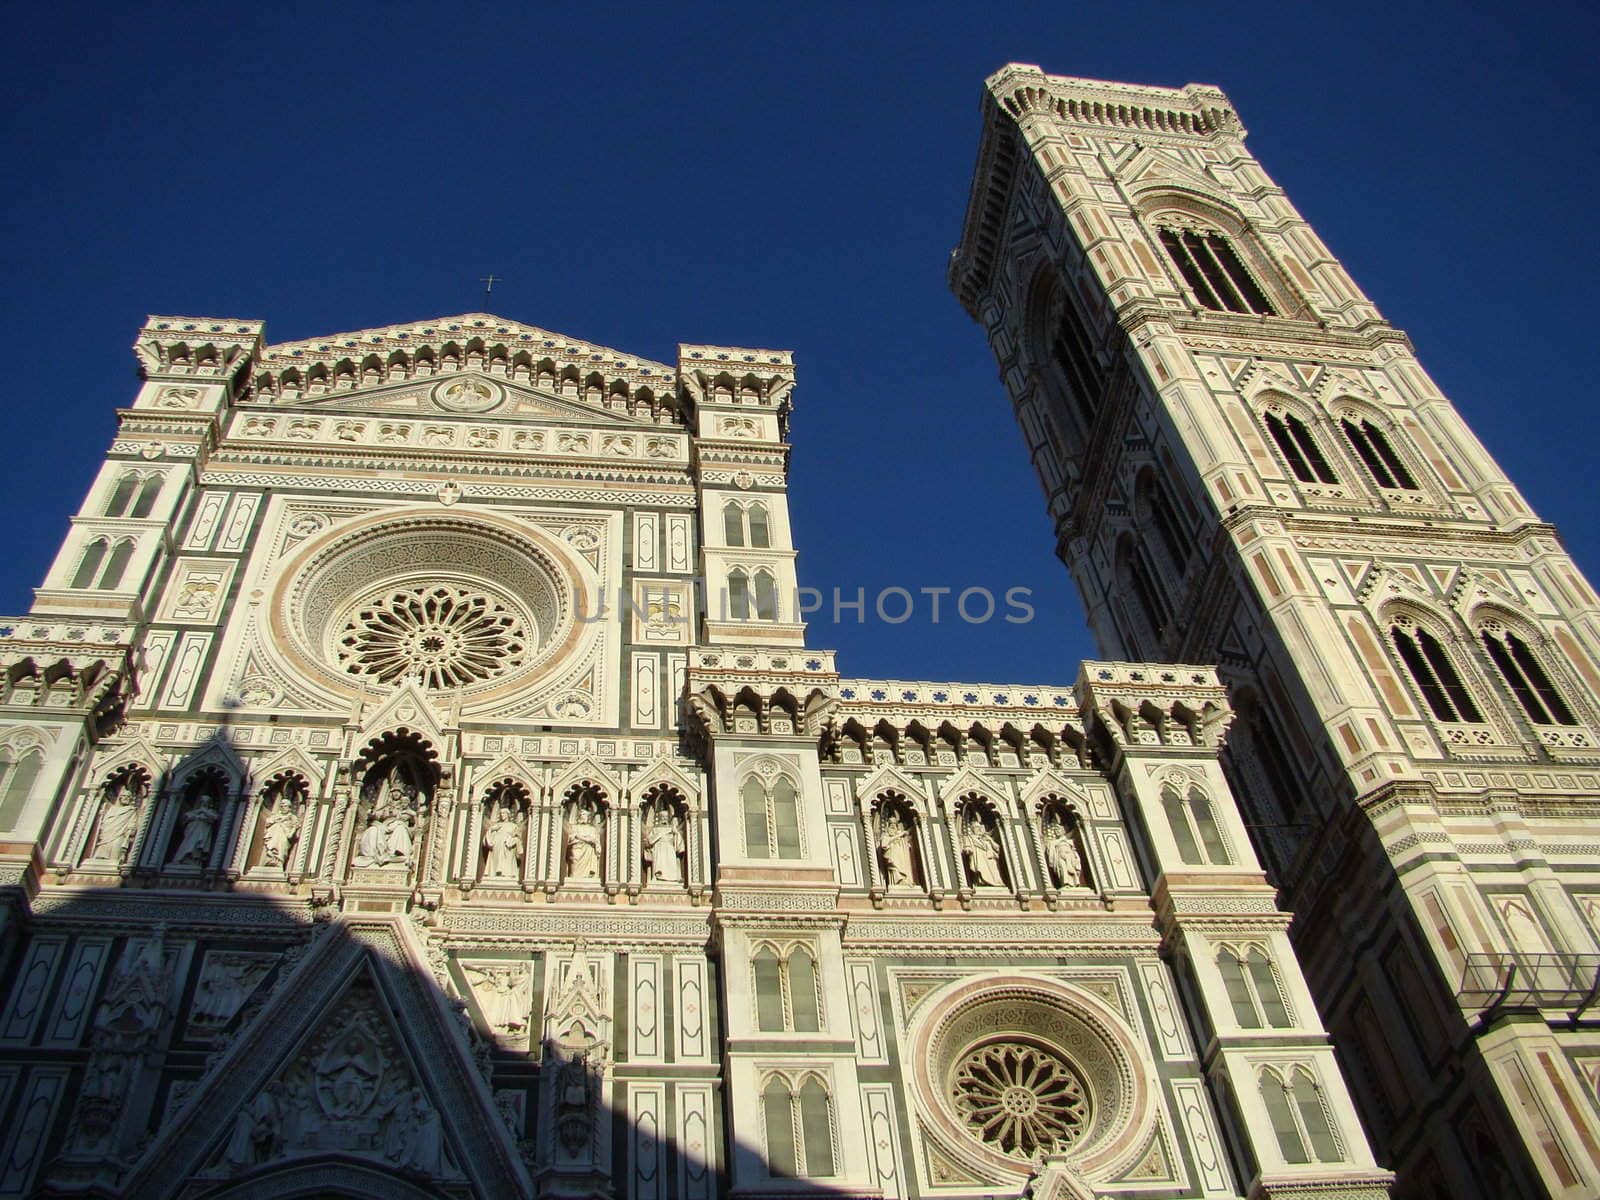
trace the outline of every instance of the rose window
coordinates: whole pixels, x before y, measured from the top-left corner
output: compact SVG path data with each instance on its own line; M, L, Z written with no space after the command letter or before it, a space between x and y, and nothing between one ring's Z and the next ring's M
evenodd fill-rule
M1022 1041L998 1041L976 1046L957 1062L951 1076L951 1097L956 1111L974 1135L1009 1156L1027 1159L1067 1148L1079 1139L1091 1123L1087 1092L1076 1071L1057 1053Z
M411 677L429 688L456 688L481 682L523 666L536 639L513 607L483 592L447 584L422 584L388 589L353 608L336 640L338 659L345 670L391 685Z

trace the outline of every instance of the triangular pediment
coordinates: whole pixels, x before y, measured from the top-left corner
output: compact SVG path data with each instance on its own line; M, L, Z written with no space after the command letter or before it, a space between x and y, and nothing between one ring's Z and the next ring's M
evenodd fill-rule
M249 399L259 405L423 417L449 415L501 419L635 423L652 423L676 402L677 370L670 365L490 314L473 313L263 346L257 357Z
M454 1019L409 932L392 920L339 925L316 937L289 977L280 980L254 1020L238 1033L136 1165L123 1194L131 1198L263 1195L284 1176L316 1170L355 1172L399 1185L389 1194L406 1195L405 1181L424 1186L424 1194L464 1198L530 1194L526 1170L496 1109L486 1079L470 1061Z
M1130 155L1124 164L1119 165L1118 172L1130 187L1140 190L1176 187L1215 197L1220 193L1216 181L1188 164L1175 154L1160 148L1145 147Z

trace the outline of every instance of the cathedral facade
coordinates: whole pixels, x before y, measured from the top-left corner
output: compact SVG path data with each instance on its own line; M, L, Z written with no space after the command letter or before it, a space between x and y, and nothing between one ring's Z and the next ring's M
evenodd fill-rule
M4 997L0 1004L0 1197L606 1197L675 1200L827 1194L868 1197L1380 1197L1387 1194L1218 756L1234 713L1212 667L1086 662L1071 685L851 680L803 636L786 493L794 367L787 352L690 345L662 364L482 313L279 345L255 322L152 317L134 345L142 381L29 614L0 621Z
M1397 1171L1396 1195L1421 1199L1600 1196L1600 879L1594 834L1600 811L1600 629L1595 591L1419 365L1406 335L1387 323L1244 146L1244 129L1224 94L1211 87L1155 88L1060 77L1014 63L987 81L979 162L950 285L988 336L1102 656L1216 663L1235 716L1222 757L1258 854L1292 919L1291 936L1380 1160ZM1174 968L1201 993L1221 960L1208 945L1174 948ZM1202 1056L1222 1064L1237 1037L1219 1033Z

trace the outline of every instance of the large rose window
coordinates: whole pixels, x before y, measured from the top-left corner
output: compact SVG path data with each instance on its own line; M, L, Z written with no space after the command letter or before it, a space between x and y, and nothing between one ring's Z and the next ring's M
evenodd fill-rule
M448 584L420 584L382 590L357 605L337 637L338 658L346 670L390 685L411 677L429 688L458 688L482 682L522 667L537 634L507 601L477 589Z
M998 1180L1023 1179L1048 1155L1066 1153L1085 1178L1113 1178L1136 1157L1154 1125L1155 1107L1146 1051L1120 1014L1091 993L1053 978L1001 973L974 976L937 990L913 1009L908 1039L908 1064L921 1117L944 1153L976 1177Z
M549 677L571 662L577 646L597 626L578 621L579 614L597 610L598 601L584 568L558 540L499 521L455 513L373 518L335 529L309 543L291 563L274 596L273 617L280 646L312 674L337 687L383 690L412 681L429 690L454 692L485 702Z
M974 1135L1009 1156L1027 1159L1068 1148L1080 1138L1089 1125L1089 1099L1083 1081L1062 1055L1052 1049L1022 1041L1004 1040L976 1046L957 1061L950 1084L952 1105Z

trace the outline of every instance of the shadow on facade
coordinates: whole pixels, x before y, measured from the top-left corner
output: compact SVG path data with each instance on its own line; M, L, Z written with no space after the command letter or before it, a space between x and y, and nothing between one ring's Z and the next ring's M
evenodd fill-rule
M771 1180L740 1193L859 1195L814 1179L773 1177L759 1148L730 1143L718 1062L707 1061L683 1071L714 1100L700 1115L680 1112L672 1066L630 1064L625 1048L589 1040L591 1013L553 1010L583 989L584 947L567 960L566 987L528 1020L547 1031L519 1050L489 1034L475 1000L440 982L451 966L416 914L340 914L269 896L127 888L47 889L15 914L0 990L0 1127L4 1150L0 1194L51 1197L419 1197L606 1196L693 1200L728 1194L733 1155L744 1172ZM795 1116L794 1138L815 1138Z
M688 1061L630 1053L625 948L592 953L580 935L584 906L565 908L566 934L503 940L473 979L440 938L422 892L383 885L385 862L363 867L366 841L351 843L352 879L340 905L294 852L315 780L287 770L250 783L227 724L157 779L132 756L97 777L95 804L62 805L45 844L58 886L30 886L41 870L35 858L26 881L0 894L0 1195L135 1197L354 1196L393 1197L633 1196L643 1200L707 1200L728 1193L736 1169L747 1193L851 1194L800 1175L800 1164L838 1170L837 1102L821 1127L793 1095L787 1129L772 1129L773 1166L762 1149L731 1142L718 1042L719 1006L706 994L705 1052ZM375 740L350 781L351 827L396 826L382 845L422 832L442 774L421 747L393 737ZM758 1100L775 1120L781 1096ZM614 908L591 914L611 925Z

